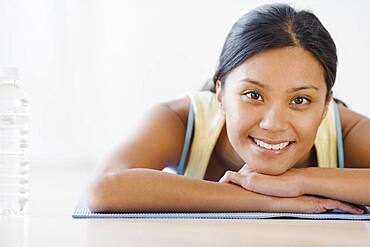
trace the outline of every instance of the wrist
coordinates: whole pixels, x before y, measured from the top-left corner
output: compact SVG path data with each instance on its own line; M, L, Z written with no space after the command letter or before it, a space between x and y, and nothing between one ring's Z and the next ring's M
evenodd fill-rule
M285 197L271 197L269 201L267 212L287 212L291 210L288 210L292 207L291 203L291 199L293 198Z
M300 184L302 195L307 194L313 194L312 189L312 173L318 168L314 167L306 167L308 168L303 168L301 169L300 180Z

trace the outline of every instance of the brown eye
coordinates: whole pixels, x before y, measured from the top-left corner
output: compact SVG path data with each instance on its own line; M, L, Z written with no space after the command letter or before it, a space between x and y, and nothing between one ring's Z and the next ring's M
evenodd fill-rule
M307 104L311 102L308 98L304 97L297 97L295 98L294 98L292 102L294 103L292 104L299 105L303 105Z
M262 96L258 93L254 91L250 91L243 94L246 95L249 99L256 100L262 100Z

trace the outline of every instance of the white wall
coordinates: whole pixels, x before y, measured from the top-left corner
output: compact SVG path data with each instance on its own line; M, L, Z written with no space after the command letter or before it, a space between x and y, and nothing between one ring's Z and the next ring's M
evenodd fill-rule
M65 0L0 0L0 66L17 66L21 72L21 85L29 92L32 102L30 125L31 131L31 140L30 158L33 163L48 162L52 166L54 160L64 161L77 160L92 164L127 134L136 119L153 103L181 96L185 91L198 89L206 79L212 76L225 37L231 26L243 13L261 4L274 1L246 1L213 0L161 1ZM335 90L336 95L349 104L351 108L370 117L369 80L367 74L370 64L370 16L368 12L370 5L368 1L290 1L295 7L310 9L317 15L332 35L337 44L339 59L339 65Z

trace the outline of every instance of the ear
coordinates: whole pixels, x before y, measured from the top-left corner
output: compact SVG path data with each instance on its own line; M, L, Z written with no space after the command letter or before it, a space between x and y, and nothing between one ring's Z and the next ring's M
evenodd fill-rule
M222 81L218 80L216 82L216 101L219 108L222 112L223 114L224 112L223 95L223 94L221 86L221 82Z
M332 90L331 90L325 103L324 110L321 120L321 121L325 118L328 111L329 105L329 104L333 99L333 94Z

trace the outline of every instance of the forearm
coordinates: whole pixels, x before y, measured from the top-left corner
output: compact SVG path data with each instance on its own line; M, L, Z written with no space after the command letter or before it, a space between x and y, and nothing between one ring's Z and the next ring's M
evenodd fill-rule
M305 194L309 194L321 196L335 199L361 205L370 205L370 169L343 169L321 168L302 168L303 182L303 190Z
M280 199L255 193L246 190L237 185L220 183L202 180L198 180L149 169L129 169L112 175L104 175L97 177L91 185L88 194L88 204L90 209L97 212L132 211L221 211L274 211L274 203Z

